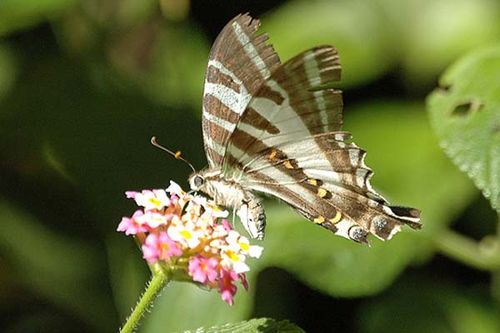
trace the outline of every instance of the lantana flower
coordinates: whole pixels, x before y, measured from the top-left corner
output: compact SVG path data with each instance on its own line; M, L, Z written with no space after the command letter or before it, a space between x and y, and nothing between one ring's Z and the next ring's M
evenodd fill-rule
M163 269L172 273L184 281L188 279L194 282L219 291L223 300L229 304L233 304L238 281L246 290L248 286L245 274L250 269L246 262L247 257L260 258L262 251L262 247L250 244L249 240L237 232L226 219L228 212L220 208L211 200L204 197L192 195L185 192L178 184L171 182L167 189L144 190L140 192L130 191L126 192L127 197L133 199L139 207L131 217L123 217L117 230L126 234L135 236L140 244L144 259L151 265L158 265Z

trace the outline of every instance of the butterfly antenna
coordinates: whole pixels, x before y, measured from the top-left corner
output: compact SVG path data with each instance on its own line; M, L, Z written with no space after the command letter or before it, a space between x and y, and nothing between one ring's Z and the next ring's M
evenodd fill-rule
M181 156L181 152L179 151L174 152L159 144L157 141L155 136L154 135L151 139L151 144L156 147L168 153L173 156L174 156L174 158L182 161L186 163L193 171L194 172L196 172L196 170L191 163Z

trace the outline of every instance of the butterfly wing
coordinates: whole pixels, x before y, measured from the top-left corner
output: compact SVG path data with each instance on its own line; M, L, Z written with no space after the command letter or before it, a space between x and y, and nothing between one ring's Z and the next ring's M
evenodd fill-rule
M340 91L333 89L321 89L320 86L340 79L340 66L337 52L333 47L323 46L305 52L293 58L275 70L269 78L254 95L241 117L229 140L224 160L223 169L226 177L237 181L245 187L275 196L285 201L307 218L339 235L365 243L367 234L371 233L382 239L389 239L404 224L419 228L419 210L392 206L370 186L371 171L364 162L365 152L350 141L350 134L342 131L342 99Z
M279 65L280 61L271 45L265 44L268 38L266 34L255 35L260 24L258 20L251 18L247 13L236 17L225 26L214 43L211 50L205 78L203 104L203 113L202 125L205 151L210 168L221 167L227 144L230 136L253 95Z

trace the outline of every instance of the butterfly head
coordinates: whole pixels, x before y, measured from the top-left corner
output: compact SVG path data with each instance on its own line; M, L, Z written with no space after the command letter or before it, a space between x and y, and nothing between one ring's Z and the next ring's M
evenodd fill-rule
M189 178L189 182L190 188L194 191L203 191L203 190L205 183L205 178L201 173L197 172L195 173L193 173Z
M207 168L203 170L194 172L189 176L188 180L191 190L195 191L199 191L213 196L213 192L208 189L212 186L209 185L215 181L220 180L220 176L221 174L220 170L215 170Z

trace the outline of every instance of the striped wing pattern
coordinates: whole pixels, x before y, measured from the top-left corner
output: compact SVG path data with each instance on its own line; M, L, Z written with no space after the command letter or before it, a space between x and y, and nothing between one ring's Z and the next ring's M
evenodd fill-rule
M254 95L241 117L229 140L224 161L224 170L226 177L236 180L247 188L275 196L285 201L307 218L339 235L360 242L366 242L367 235L371 233L383 240L391 238L400 228L403 223L415 228L419 228L419 211L415 209L391 206L370 185L371 171L364 162L365 152L350 141L352 135L342 131L342 99L340 91L333 89L320 89L320 86L340 78L340 66L336 49L329 46L323 46L305 52L293 58L275 70Z
M211 50L204 85L203 112L202 126L206 154L210 167L221 167L229 138L244 111L252 97L280 64L279 59L272 46L266 43L268 38L266 34L257 35L255 34L260 24L258 20L251 18L247 13L236 17L227 24L217 38Z
M360 242L366 242L367 235L371 233L383 240L390 239L404 223L418 229L420 213L417 209L392 206L370 186L371 171L364 162L366 153L352 142L350 133L342 131L342 93L338 90L324 87L334 81L340 80L341 68L337 51L332 46L320 46L304 52L282 64L271 46L266 43L267 34L256 35L259 22L245 14L238 16L228 23L217 38L211 51L205 80L202 124L206 155L211 169L220 169L224 178L245 188L269 194L285 201L307 218L339 235Z

